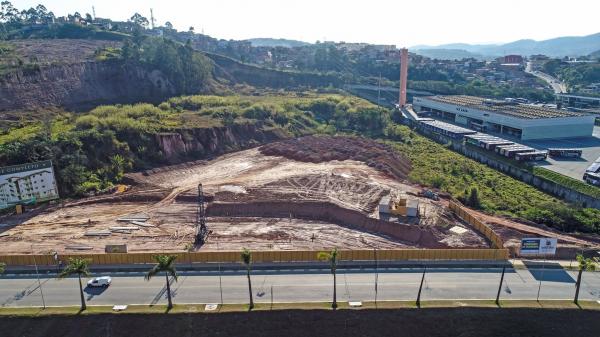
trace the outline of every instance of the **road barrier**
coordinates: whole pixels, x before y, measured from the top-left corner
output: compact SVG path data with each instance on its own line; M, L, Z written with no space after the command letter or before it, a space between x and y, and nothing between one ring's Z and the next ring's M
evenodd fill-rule
M493 248L500 249L504 248L504 244L503 241L498 234L497 234L486 224L472 215L470 211L453 201L450 201L449 208L460 218L472 226L489 240L492 244Z
M339 250L341 261L372 261L376 259L382 261L436 260L507 260L509 255L508 249L398 249L394 250ZM88 254L59 254L58 259L64 263L68 262L69 258L79 257L89 259L92 264L98 265L141 264L154 263L153 255L162 254L176 255L178 263L225 263L240 262L240 251L217 251L215 252L195 252L165 253L161 252L149 253L126 253ZM318 251L252 251L253 262L316 262ZM10 266L21 265L32 265L37 264L43 266L58 265L53 255L0 255L0 261Z

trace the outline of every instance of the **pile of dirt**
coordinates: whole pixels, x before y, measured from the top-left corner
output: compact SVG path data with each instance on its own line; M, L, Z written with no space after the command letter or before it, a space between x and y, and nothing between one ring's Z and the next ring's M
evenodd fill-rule
M303 162L319 163L337 160L341 161L346 160L354 160L363 162L370 166L388 175L403 181L411 170L411 161L396 151L389 145L380 143L370 139L356 137L322 136L306 136L304 137L290 139L265 145L259 149L262 154L273 156L279 156Z

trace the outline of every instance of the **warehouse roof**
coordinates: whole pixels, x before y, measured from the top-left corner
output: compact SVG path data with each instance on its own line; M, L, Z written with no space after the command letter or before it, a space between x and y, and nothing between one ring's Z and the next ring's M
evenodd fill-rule
M495 100L472 96L460 95L453 95L451 96L430 96L424 98L441 103L449 104L505 115L518 118L527 119L557 118L564 117L576 117L585 116L586 114L544 107L518 103L501 100Z

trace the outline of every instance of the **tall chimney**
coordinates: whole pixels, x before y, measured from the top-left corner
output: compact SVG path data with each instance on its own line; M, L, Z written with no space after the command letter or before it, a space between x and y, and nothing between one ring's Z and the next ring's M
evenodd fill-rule
M407 92L407 83L408 61L408 51L406 48L402 48L400 58L400 81L399 104L400 108L406 105L407 100L406 96Z

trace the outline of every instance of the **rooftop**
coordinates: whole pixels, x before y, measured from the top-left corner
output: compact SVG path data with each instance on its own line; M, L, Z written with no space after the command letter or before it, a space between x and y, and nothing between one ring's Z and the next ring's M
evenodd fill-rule
M453 95L451 96L430 96L425 98L436 102L455 105L509 116L524 119L560 118L567 117L578 117L585 116L586 114L537 106L501 100L495 100L472 96L460 95Z

